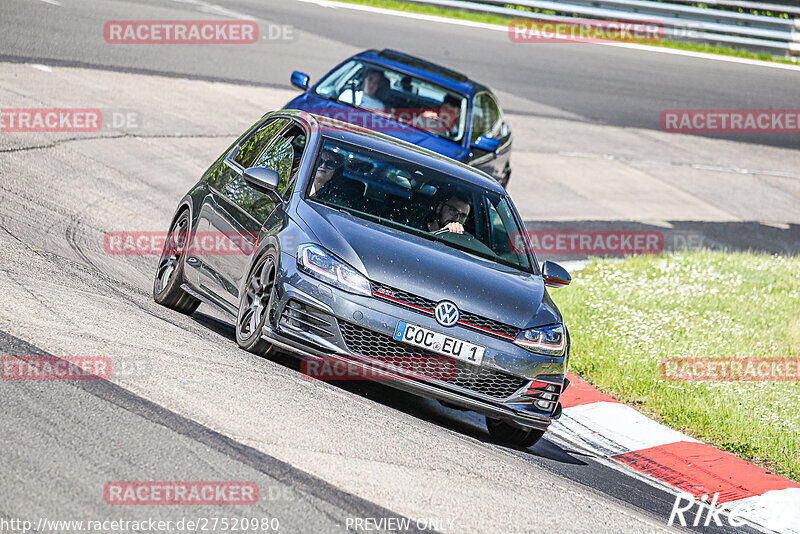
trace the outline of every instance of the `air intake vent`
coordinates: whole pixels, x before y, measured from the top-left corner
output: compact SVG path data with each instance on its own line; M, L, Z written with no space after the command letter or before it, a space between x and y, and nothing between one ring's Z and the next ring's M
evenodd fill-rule
M287 302L281 317L281 325L285 326L289 328L327 337L333 337L334 321L333 317L323 311L293 299Z

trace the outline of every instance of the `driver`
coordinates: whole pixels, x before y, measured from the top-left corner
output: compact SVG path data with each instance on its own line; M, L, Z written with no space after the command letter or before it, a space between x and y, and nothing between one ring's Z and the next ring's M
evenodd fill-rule
M325 147L321 153L310 191L309 197L317 197L331 188L342 179L344 163L343 157L339 154Z
M326 147L322 151L319 158L318 164L309 193L309 198L350 206L354 202L364 196L364 184L355 180L350 179L344 176L344 156L340 153Z
M429 232L435 232L446 230L449 232L461 234L464 233L464 224L469 216L471 209L470 201L466 196L460 193L453 193L437 205L434 214L434 219L426 224Z
M424 111L422 115L427 119L437 121L431 124L433 131L449 140L456 140L459 136L460 130L461 100L452 95L447 95L437 109Z

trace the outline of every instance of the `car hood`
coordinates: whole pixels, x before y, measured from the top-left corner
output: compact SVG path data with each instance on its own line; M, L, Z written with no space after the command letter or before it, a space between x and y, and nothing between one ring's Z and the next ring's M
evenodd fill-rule
M387 126L381 133L403 140L459 161L465 160L469 153L460 145L402 123L380 116L380 124ZM283 109L298 109L344 121L359 126L367 126L373 123L369 118L377 116L370 112L318 96L312 93L305 93L286 104Z
M443 244L374 223L313 202L299 201L296 212L313 232L321 245L360 271L372 280L434 301L451 300L462 310L520 328L525 328L561 322L560 313L550 299L540 276L523 272L473 256Z

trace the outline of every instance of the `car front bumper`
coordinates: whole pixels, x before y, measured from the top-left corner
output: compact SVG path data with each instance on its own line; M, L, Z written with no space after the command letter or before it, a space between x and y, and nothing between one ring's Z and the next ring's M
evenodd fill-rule
M434 318L396 305L379 298L351 294L330 286L297 270L295 258L282 253L275 294L262 337L276 346L312 361L323 361L350 369L344 379L376 376L375 369L380 369L377 380L400 390L474 411L486 416L506 420L522 426L543 430L562 413L557 398L563 388L568 356L550 357L533 354L506 340L459 326L446 328L438 324ZM385 359L390 352L396 355L399 350L418 359L423 352L440 359L445 357L392 339L398 321L404 321L486 347L484 358L480 366L454 361L457 370L453 377L425 377L418 374L410 375ZM550 410L542 410L535 405L536 397L525 394L531 379L553 384L557 392Z

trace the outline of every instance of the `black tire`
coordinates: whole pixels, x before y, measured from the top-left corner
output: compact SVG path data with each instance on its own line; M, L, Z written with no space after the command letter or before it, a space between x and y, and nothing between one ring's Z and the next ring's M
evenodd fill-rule
M183 273L185 259L184 250L187 244L191 225L189 211L184 209L177 217L170 228L165 245L158 263L154 280L153 293L154 302L184 314L191 315L200 306L200 301L184 291L181 287L184 280Z
M277 271L277 265L274 258L268 254L259 258L249 275L245 286L241 293L236 324L236 341L241 348L255 354L265 356L271 354L275 351L274 346L260 336L269 313Z
M486 417L486 425L490 435L494 441L505 444L523 447L527 448L535 444L541 439L545 432L544 430L530 429L525 429L512 425L505 421Z

